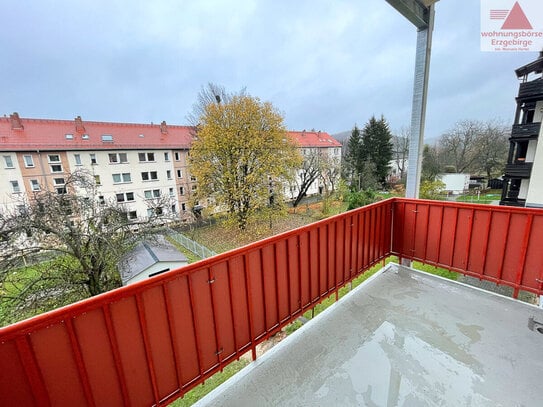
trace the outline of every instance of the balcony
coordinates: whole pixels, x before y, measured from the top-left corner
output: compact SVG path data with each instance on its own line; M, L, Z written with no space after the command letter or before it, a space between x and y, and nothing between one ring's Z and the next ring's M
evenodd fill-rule
M539 135L541 127L541 122L537 122L539 123L517 124L513 125L512 130L511 138L514 140L522 139L526 140L533 139L537 139Z
M516 161L518 162L511 164L507 164L505 170L505 178L530 178L532 169L533 163L528 163L520 161Z
M337 295L339 289L391 255L416 260L512 288L516 298L520 290L543 295L543 252L539 249L543 236L543 214L541 210L406 199L391 199L333 217L158 276L0 329L0 405L135 406L166 405L249 351L256 360L256 346L326 298ZM280 397L280 404L296 403L298 391L317 377L330 378L323 387L311 389L315 396L327 396L341 404L351 394L360 402L376 400L410 400L411 385L421 383L414 393L438 404L442 397L492 405L515 402L530 406L538 403L543 357L541 353L543 310L410 270L388 268L325 312L255 363L245 374L256 382L259 368L276 365L273 358L292 362L274 374L294 393L284 393L281 387L268 387ZM366 382L350 382L348 372L365 374ZM266 399L265 388L252 392L251 400ZM317 339L308 332L324 327ZM349 360L338 362L333 355L349 356ZM379 377L391 384L378 388ZM318 366L328 366L328 377ZM352 386L365 385L362 391Z
M521 83L519 89L518 100L526 101L535 100L539 100L543 99L543 79L539 79L529 82Z

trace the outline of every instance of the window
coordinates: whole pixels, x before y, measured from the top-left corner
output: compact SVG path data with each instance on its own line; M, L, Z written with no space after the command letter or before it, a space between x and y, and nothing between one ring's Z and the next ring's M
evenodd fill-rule
M182 170L178 169L177 172L177 178L183 178Z
M68 140L73 140L74 136L73 138L73 134L65 134L65 138Z
M5 157L4 155L5 167L6 168L14 168L12 157L10 155L6 155Z
M138 153L138 157L140 162L154 162L155 160L154 153Z
M171 211L172 213L176 213L176 206L174 203L171 207Z
M144 191L144 195L146 199L149 199L156 198L160 197L160 190L158 189L154 189L156 190L148 190Z
M154 214L154 209L152 208L148 208L147 211L147 217L152 217Z
M10 181L11 185L11 188L14 193L22 192L21 191L21 187L19 185L19 181Z
M98 198L99 204L103 205L104 203L105 205L105 199L103 195L100 195Z
M111 163L126 163L128 162L126 153L110 153L111 154L108 154L110 164Z
M63 178L54 178L53 180L55 185L64 185L65 183L65 179Z
M116 194L116 201L119 202L124 202L125 200L125 194L123 193L120 193Z
M169 152L164 152L164 159L166 162L170 161Z
M56 155L48 155L48 162L51 163L61 163L60 156L55 154Z
M191 175L190 179L192 180L190 181L194 181L192 182L196 181L196 177L192 175Z
M181 203L181 209L184 213L186 210L186 203Z
M32 179L31 181L30 179L31 189L33 191L40 191L41 189L38 180L34 179Z
M54 173L62 172L62 165L58 164L55 164L50 166L51 167L51 171Z
M116 183L127 183L131 182L131 174L129 173L115 173L117 174L112 174L113 182Z
M180 195L184 195L185 191L184 193L184 188L182 185L179 189L179 191Z
M113 135L109 134L104 134L101 136L102 142L113 142Z
M196 191L197 189L197 185L192 185L191 188L192 191Z
M166 173L168 181L169 180L173 179L172 178L171 174L171 170L167 170Z
M23 157L25 165L25 167L34 167L33 157L30 155L24 155Z
M169 195L170 197L174 197L174 188L169 188Z
M91 166L92 165L96 165L97 163L96 154L92 154L91 152L90 157Z
M180 154L179 152L175 152L174 155L175 157L175 161L180 161Z
M60 187L57 187L56 190L57 194L66 194L67 192L66 187L64 186Z
M74 154L75 164L75 165L79 166L82 165L81 157L80 154Z
M149 172L142 172L141 175L143 181L158 180L158 178L157 171L151 171Z
M83 134L82 137L83 140L89 140L89 135L87 134Z
M134 201L134 193L132 192L127 192L126 195L126 201Z
M101 185L100 175L94 175L94 177L96 185Z
M137 219L137 211L128 211L127 216L129 220L133 220Z

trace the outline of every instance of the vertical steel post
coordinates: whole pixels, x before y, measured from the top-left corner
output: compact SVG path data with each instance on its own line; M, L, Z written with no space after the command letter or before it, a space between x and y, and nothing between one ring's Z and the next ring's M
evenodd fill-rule
M419 194L422 163L422 159L424 144L424 132L428 84L430 63L432 36L435 11L434 4L428 7L429 18L428 27L419 29L417 36L416 61L415 67L414 84L411 124L411 132L408 162L408 169L406 189L406 198L418 198Z

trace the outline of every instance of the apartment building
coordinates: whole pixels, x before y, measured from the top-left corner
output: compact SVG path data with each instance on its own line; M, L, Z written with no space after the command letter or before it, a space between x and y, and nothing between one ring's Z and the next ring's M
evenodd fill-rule
M304 131L299 132L291 131L290 134L296 141L300 147L302 156L304 160L302 168L297 171L294 181L285 186L285 196L291 199L295 199L305 178L303 174L305 171L319 169L319 174L309 187L305 195L310 195L321 194L327 190L331 189L332 185L336 188L340 176L341 154L342 144L327 133L319 131Z
M0 209L13 209L34 193L45 190L66 194L66 178L78 170L85 170L94 176L97 188L98 200L125 204L130 219L145 218L158 208L148 204L161 198L168 205L157 209L187 220L191 215L191 204L201 204L190 200L197 187L196 179L189 173L188 158L193 132L193 127L165 124L143 124L85 121L79 116L72 120L58 120L21 118L16 112L7 117L0 118ZM324 132L305 132L290 132L304 153L316 148L331 157L341 158L341 144ZM322 181L317 181L309 193L318 193L322 188Z
M510 141L510 149L504 177L501 205L535 207L543 207L543 145L540 141L542 137L541 124L543 120L543 52L541 52L538 59L515 70L518 79L521 81L517 98L517 106Z

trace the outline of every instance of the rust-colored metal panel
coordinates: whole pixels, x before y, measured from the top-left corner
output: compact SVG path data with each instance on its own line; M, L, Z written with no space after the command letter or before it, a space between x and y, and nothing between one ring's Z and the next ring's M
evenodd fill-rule
M502 274L503 264L505 256L505 251L507 246L510 213L504 212L495 212L492 216L492 222L490 226L490 231L488 241L488 245L486 262L484 275L490 277L500 279Z
M287 241L283 239L275 243L275 254L276 268L275 272L277 276L278 302L279 319L282 321L290 316L290 307L289 303L290 297L290 289L288 275L288 268L287 261L288 263L287 250Z
M301 288L300 281L300 274L298 250L298 236L288 237L287 246L288 272L289 276L290 298L290 314L292 315L300 311L302 306L300 292Z
M328 268L329 260L329 253L327 249L328 245L327 229L327 225L322 225L317 228L318 236L318 245L316 249L319 255L319 263L318 267L319 273L319 292L321 296L329 292L329 272Z
M351 259L352 239L352 215L348 212L344 219L344 250L342 256L344 260L344 264L343 281L350 281L353 274L351 263L352 257Z
M234 327L236 342L240 349L247 347L251 342L250 326L249 309L245 284L245 279L244 258L241 256L234 256L228 260L228 264L230 277L230 287L232 291L232 305L234 320Z
M468 270L479 275L485 275L485 265L488 252L488 242L492 212L489 210L474 210L472 229L472 236L469 240L469 257L467 267Z
M527 250L526 262L524 268L524 274L521 282L523 286L535 289L536 290L542 290L543 286L543 252L542 248L543 238L543 214L534 218L531 229L531 234L529 244Z
M99 308L77 316L73 322L74 327L80 347L85 368L96 406L108 405L115 406L119 406L123 405L123 399L118 375L116 371L115 362L111 347L110 340L107 333L107 329L103 311Z
M262 275L261 252L259 249L253 250L246 255L248 260L248 270L245 271L248 279L248 292L250 300L251 313L253 324L253 340L265 334L266 332L266 321L265 306L264 293L262 289Z
M515 283L517 271L523 248L523 242L526 229L527 215L521 214L513 213L511 217L510 223L508 231L507 245L504 252L505 257L503 264L503 270L501 275L501 279L508 282Z
M335 266L336 260L336 243L335 223L329 222L326 227L327 233L326 232L327 250L327 271L328 291L330 292L335 289L337 284L336 277L336 270Z
M220 352L218 356L221 361L235 355L237 351L235 340L234 328L230 290L227 261L212 265L211 271L214 281L211 285L217 333L218 351Z
M313 302L319 299L322 293L320 278L320 259L322 254L319 249L319 228L313 228L308 231L309 234L308 239L309 273L310 291L310 301Z
M166 283L166 291L169 298L171 317L173 323L172 330L172 341L176 356L176 362L180 369L180 374L179 381L183 387L200 376L201 372L198 348L196 341L196 337L192 314L193 312L190 301L190 295L187 276L182 276Z
M129 297L113 303L110 306L111 316L113 324L115 336L118 344L118 348L127 389L131 405L149 405L154 403L154 399L149 369L144 346L135 297Z
M309 245L308 232L300 233L298 243L298 256L300 260L299 264L300 268L299 273L300 273L301 293L300 292L302 305L304 309L308 307L311 301L310 288L310 272L309 268L310 264L309 255Z
M191 292L191 299L194 318L194 321L202 372L206 372L218 364L216 334L211 297L210 278L208 268L204 268L195 271L189 275L189 284Z
M276 279L276 270L274 244L268 244L261 249L262 261L262 275L261 280L265 312L266 319L265 322L267 331L271 330L279 325Z
M424 204L416 205L416 219L417 223L416 228L416 232L414 236L414 258L424 259L426 257L427 241L428 232L429 210L429 206Z
M30 335L30 340L33 351L44 381L52 406L63 406L86 405L86 399L74 357L69 337L64 324L59 323L42 330L36 331ZM71 392L66 392L67 387Z
M17 347L14 340L0 343L0 406L34 406L35 404L32 390L26 375L24 366L22 361L18 354Z
M163 399L175 391L178 387L178 382L177 373L175 365L174 351L172 346L168 316L166 309L166 304L163 291L162 286L157 286L144 291L142 294L144 314L149 342L149 351L151 355L155 374L159 399Z
M335 264L336 284L341 286L345 281L345 221L344 217L338 219L335 223L336 229L335 244L335 248L336 260Z
M452 262L448 263L453 267L463 270L467 270L468 254L469 247L466 247L466 243L470 243L472 232L471 230L473 221L472 223L473 211L469 208L459 208L455 211L457 216L456 227L456 232L454 238L454 251L452 255Z

